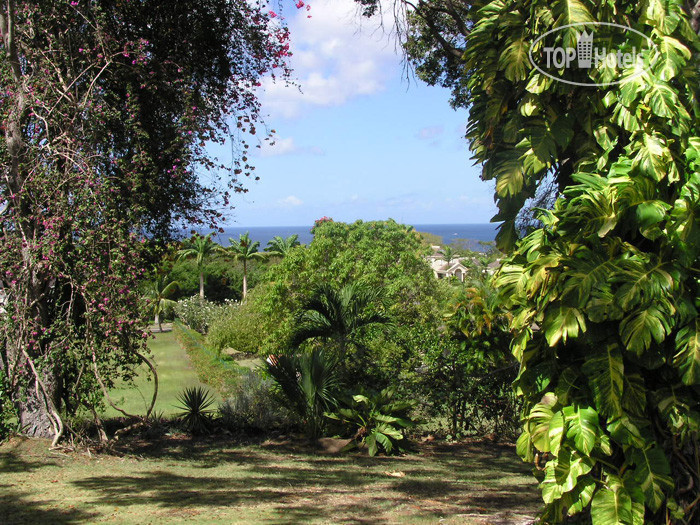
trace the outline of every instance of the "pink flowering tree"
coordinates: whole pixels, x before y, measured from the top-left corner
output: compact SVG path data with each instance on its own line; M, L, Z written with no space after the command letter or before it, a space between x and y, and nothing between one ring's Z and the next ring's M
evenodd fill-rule
M26 435L52 437L56 443L66 431L65 419L82 407L96 414L114 380L132 378L136 366L147 361L146 336L139 315L136 287L154 245L168 238L177 222L213 222L232 193L241 191L246 177L254 176L245 139L262 127L256 90L263 75L287 76L288 32L277 16L273 21L267 6L241 0L205 0L189 3L162 0L42 2L6 0L0 6L0 162L0 290L7 300L0 312L0 410L15 409ZM205 145L230 139L238 149L232 166L207 155ZM197 174L205 170L220 177L206 187Z

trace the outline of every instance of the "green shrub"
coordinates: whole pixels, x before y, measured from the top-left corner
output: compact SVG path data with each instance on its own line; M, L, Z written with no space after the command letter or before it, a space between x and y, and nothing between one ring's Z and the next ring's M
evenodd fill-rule
M192 296L192 297L178 301L177 305L174 307L175 313L180 320L190 328L203 334L207 333L208 328L213 321L219 317L229 308L236 303L231 301L227 301L222 304L213 303L212 301L203 300L198 296Z
M202 335L186 327L181 323L175 320L173 327L175 335L180 345L185 349L189 356L199 380L213 388L223 397L230 395L235 389L240 377L241 372L246 369L227 361L222 360L219 355L204 344Z
M364 391L351 397L346 407L338 409L336 412L327 414L327 417L347 423L355 427L355 433L352 441L346 446L345 450L367 445L370 456L375 456L381 448L388 454L403 451L404 434L405 430L414 427L416 423L410 418L409 413L415 404L413 401L395 401L394 396L394 391L390 389L385 389L378 393Z
M248 302L244 304L233 303L221 308L211 320L207 334L207 341L210 346L219 352L226 348L232 348L239 352L250 354L257 354L262 340L264 339L263 326L264 321L263 314Z
M292 422L291 415L287 409L279 403L272 391L275 382L270 378L264 377L258 370L251 370L241 373L240 380L231 397L218 406L222 425L230 430L237 430L241 429L250 430L265 431L276 428L283 428L291 426Z

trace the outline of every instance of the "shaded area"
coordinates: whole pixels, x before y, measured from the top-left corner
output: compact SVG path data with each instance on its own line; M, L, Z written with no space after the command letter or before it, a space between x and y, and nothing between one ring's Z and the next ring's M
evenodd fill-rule
M369 457L361 454L347 455L325 454L301 443L295 447L287 440L256 445L237 445L230 442L174 436L150 447L135 441L123 447L132 451L122 458L101 455L89 460L84 457L55 462L48 457L25 460L7 447L0 447L1 468L5 479L17 478L28 469L38 475L45 469L66 477L48 499L39 486L28 502L30 486L23 486L24 494L13 490L6 498L20 502L9 510L16 523L40 521L55 523L125 520L138 516L156 522L180 519L211 522L319 523L389 523L444 520L448 523L488 523L525 523L535 514L540 501L536 483L510 446L489 444L419 445L420 454L397 457ZM62 500L77 507L55 509Z

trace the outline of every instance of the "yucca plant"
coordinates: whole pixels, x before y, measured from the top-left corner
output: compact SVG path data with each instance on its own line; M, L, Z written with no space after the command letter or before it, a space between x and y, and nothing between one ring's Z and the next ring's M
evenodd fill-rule
M403 451L404 435L405 430L414 427L415 423L410 417L409 413L415 404L411 401L394 401L395 392L391 389L385 389L378 393L364 391L351 397L347 407L341 408L333 413L326 413L327 417L357 426L353 439L343 450L348 450L367 445L369 456L375 456L381 448L387 454Z
M178 415L187 432L194 434L200 434L209 432L213 424L213 416L214 410L209 408L214 404L214 400L209 391L201 387L190 387L183 390L178 396L178 400L181 405L176 407L182 410Z

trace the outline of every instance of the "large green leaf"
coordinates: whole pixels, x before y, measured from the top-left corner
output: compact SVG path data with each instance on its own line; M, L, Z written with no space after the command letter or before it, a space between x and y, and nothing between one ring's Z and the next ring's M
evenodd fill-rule
M590 472L594 463L593 459L585 455L581 455L568 449L562 449L558 455L547 463L545 469L545 476L540 486L545 503L550 503L562 497L563 494L574 490L578 482L578 478Z
M617 344L609 344L603 349L587 358L582 369L589 379L589 384L599 413L604 416L619 416L622 412L622 398L624 379L624 366L622 357Z
M524 178L521 160L517 157L512 157L502 162L496 172L496 190L498 195L502 197L514 196L520 192L524 183Z
M666 497L664 492L672 492L674 488L674 483L670 476L670 467L667 459L664 453L660 448L648 446L646 448L640 449L633 449L632 456L632 460L636 466L634 473L634 479L640 486L644 494L647 506L654 512L660 508Z
M584 317L578 309L567 306L560 305L558 306L550 307L547 311L544 328L547 341L550 346L555 346L559 341L566 342L569 337L577 337L579 334L579 330L585 331L586 326Z
M570 406L566 406L562 410L567 422L567 438L573 440L577 449L583 454L589 455L595 447L600 431L598 414L592 407Z
M533 444L536 448L542 452L550 452L550 440L549 435L550 427L550 423L554 415L553 408L557 402L556 395L549 393L542 397L541 403L536 404L530 412L528 420L528 431Z
M676 348L677 352L674 358L674 365L678 367L682 375L682 380L684 384L691 385L700 383L700 316L691 323L681 329L678 333L676 339Z
M593 21L593 17L586 6L585 3L579 0L559 0L553 3L553 10L557 26L580 23L591 22Z
M651 346L652 337L657 343L661 343L670 330L667 313L663 311L656 306L651 306L646 309L633 312L622 320L619 329L620 335L627 349L639 355L640 355Z
M586 475L579 478L576 487L571 491L563 495L562 502L568 508L567 515L571 516L580 512L590 504L596 487L595 479L590 475Z
M621 483L615 483L612 488L606 487L600 488L593 497L591 505L591 516L593 525L629 525L633 524L633 520L632 499L627 491Z
M499 58L499 69L504 70L506 78L514 82L524 80L527 78L528 71L531 67L528 54L529 48L529 43L524 37L510 39L508 45Z

